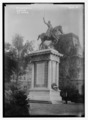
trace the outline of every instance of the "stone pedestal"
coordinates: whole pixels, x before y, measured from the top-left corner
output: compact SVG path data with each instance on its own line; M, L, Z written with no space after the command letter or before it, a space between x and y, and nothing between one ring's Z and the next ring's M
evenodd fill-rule
M29 94L29 96L28 96L30 100L49 101L53 103L56 101L61 101L60 92L59 90L56 91L51 88L51 85L54 83L56 83L57 86L60 86L58 85L59 81L59 70L60 56L62 56L62 54L58 53L56 50L52 49L44 49L46 50L35 51L37 52L32 52L29 56L31 57L32 71L32 79L31 83L32 81L31 88Z

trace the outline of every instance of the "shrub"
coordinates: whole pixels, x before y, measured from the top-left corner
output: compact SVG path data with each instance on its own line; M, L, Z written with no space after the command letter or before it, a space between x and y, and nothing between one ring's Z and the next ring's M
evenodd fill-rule
M68 88L65 88L61 90L60 94L62 98L62 100L69 101L77 103L83 103L84 102L84 98L83 95L80 95L77 89L73 86L69 86Z
M28 102L27 97L24 91L20 90L16 87L14 86L13 88L11 85L10 89L11 88L9 91L5 91L5 95L4 108L4 114L5 118L7 116L13 117L14 116L29 116L29 102L28 104L29 100Z

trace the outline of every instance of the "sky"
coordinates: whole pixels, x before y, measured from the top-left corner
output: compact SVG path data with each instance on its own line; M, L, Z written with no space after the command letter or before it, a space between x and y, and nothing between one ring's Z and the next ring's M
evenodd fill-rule
M62 26L63 31L65 34L69 33L73 33L77 35L79 38L80 43L83 48L83 6L80 4L61 4L55 4L57 5L49 4L30 4L22 5L24 4L19 5L15 4L17 5L6 5L5 8L5 42L7 42L11 43L12 40L16 33L24 37L24 41L28 40L29 41L35 40L36 45L37 43L37 41L38 35L44 32L46 32L47 28L43 21L43 17L45 18L46 22L49 20L50 20L53 27L60 25Z

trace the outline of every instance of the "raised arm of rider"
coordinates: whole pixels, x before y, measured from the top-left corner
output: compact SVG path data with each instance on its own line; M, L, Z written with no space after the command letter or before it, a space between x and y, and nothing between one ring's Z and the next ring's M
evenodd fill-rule
M48 27L48 24L43 17L44 24L45 23Z

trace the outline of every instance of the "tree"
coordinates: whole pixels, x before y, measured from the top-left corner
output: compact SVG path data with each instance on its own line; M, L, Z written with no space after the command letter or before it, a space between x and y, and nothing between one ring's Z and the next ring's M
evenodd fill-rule
M18 54L19 54L23 47L23 37L18 34L16 34L13 39L12 41L12 45L16 48Z
M23 37L18 34L16 34L13 39L12 42L13 47L16 53L17 65L17 72L16 73L17 77L16 81L18 81L18 78L20 69L19 64L21 61L21 55L23 47Z
M19 75L23 72L26 67L27 63L26 65L26 61L25 57L32 51L33 51L33 42L31 41L32 42L26 41L25 45L24 42L24 41L23 37L18 34L16 34L13 39L12 42L12 44L6 43L5 44L5 73L7 77L8 75L8 81L10 81L10 78L13 73L13 71L16 75L16 81L18 81Z
M11 46L11 44L9 43L5 43L5 51L6 51L10 50Z
M30 42L27 40L23 47L21 55L23 56L21 57L27 56L30 52L34 50L33 42L31 40Z
M13 38L12 45L9 43L5 43L5 55L4 53L5 59L5 80L6 82L10 82L11 75L14 74L12 73L18 74L18 67L19 63L18 65L19 60L17 59L20 57L18 57L20 53L20 51L22 48L22 44L23 40L22 37L19 36L19 35L15 35L17 36Z
M24 45L23 37L19 35L16 34L13 39L12 42L12 44L6 43L5 44L5 49L4 53L5 61L5 67L4 65L5 71L5 82L10 82L11 78L14 74L16 75L16 79L14 80L18 81L19 77L20 73L21 75L23 71L25 71L26 66L29 61L29 59L27 63L26 61L26 58L31 51L33 51L33 42L26 41ZM25 92L21 90L20 85L18 90L18 82L16 82L15 84L16 86L14 87L12 86L8 86L13 83L9 83L7 87L9 88L7 90L5 85L5 102L4 100L5 104L4 109L5 111L4 116L29 116L29 107L27 98L26 93L23 93Z
M4 64L5 76L5 82L10 82L11 76L12 74L16 72L17 68L17 62L15 58L14 52L10 51L9 52L5 52L4 54L5 60L4 62L5 66Z
M83 100L80 100L80 96L78 90L77 89L72 83L69 76L68 76L63 80L62 87L60 88L61 90L60 95L62 96L62 100L66 100L65 101L67 105L67 101L75 102L79 102Z
M68 92L70 89L71 84L69 76L65 77L67 78L62 79L62 82L60 84L61 94L63 101L64 99L67 105L68 97Z

